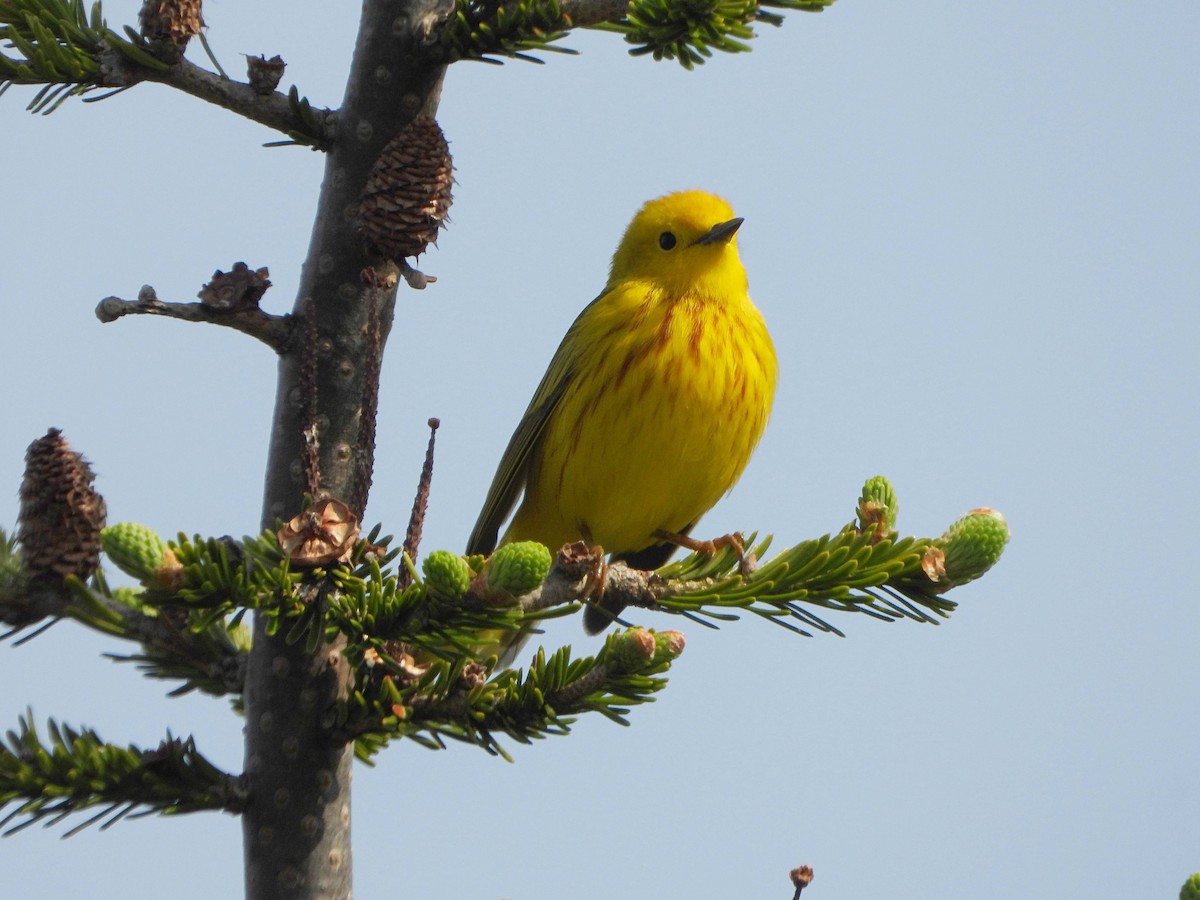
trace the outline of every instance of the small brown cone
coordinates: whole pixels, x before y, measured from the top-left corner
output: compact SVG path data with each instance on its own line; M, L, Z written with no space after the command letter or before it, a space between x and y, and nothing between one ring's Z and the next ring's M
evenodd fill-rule
M200 33L203 26L202 13L202 0L145 0L139 12L139 19L142 35L149 40L167 42L182 48L186 45L190 38Z
M71 574L85 580L99 568L100 532L105 525L106 507L104 499L91 486L95 476L82 455L72 451L59 430L51 428L45 436L33 442L27 450L25 475L20 490L20 514L17 534L25 569L32 577L61 581Z
M268 95L274 92L283 77L286 64L278 54L269 59L264 56L247 56L247 71L248 81L255 93L262 95Z
M810 885L813 879L814 875L813 869L807 865L802 865L790 871L789 875L795 889L794 899L799 898L803 890Z
M444 227L452 200L452 162L447 143L439 125L432 117L422 116L412 121L386 145L375 162L367 179L360 204L359 231L383 256L396 260L421 255L430 243L435 243L440 228Z
M318 501L285 524L276 534L281 548L295 566L302 568L310 568L348 560L354 548L360 532L357 518L344 503L333 498L326 498Z

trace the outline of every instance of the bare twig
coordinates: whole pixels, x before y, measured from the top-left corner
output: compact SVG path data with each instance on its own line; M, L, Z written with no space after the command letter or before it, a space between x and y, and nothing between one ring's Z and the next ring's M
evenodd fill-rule
M262 341L278 353L284 352L290 344L293 329L291 315L279 316L266 313L255 305L228 309L204 303L167 302L159 300L153 287L146 285L139 291L137 300L130 301L114 296L104 298L96 308L96 316L103 323L109 323L127 315L155 315L187 321L205 323L229 327Z
M702 585L688 582L667 582L653 572L634 569L619 561L604 567L602 588L588 585L589 577L593 571L591 551L585 543L580 542L563 548L542 585L522 598L522 608L527 612L533 612L577 601L590 591L600 590L606 599L613 598L625 606L653 608L663 596Z

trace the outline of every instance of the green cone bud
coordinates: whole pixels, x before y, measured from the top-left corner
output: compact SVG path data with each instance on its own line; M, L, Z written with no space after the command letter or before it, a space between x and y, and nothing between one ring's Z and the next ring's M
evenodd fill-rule
M1011 534L1002 513L985 507L972 510L953 524L941 537L941 546L945 554L944 564L945 580L956 586L966 583L981 576L999 560Z
M657 647L656 634L641 627L635 627L612 635L606 645L608 652L607 660L610 666L620 672L636 672L646 667L654 660Z
M858 531L872 533L876 541L883 539L895 531L898 512L898 501L891 483L885 476L879 475L869 479L864 483L857 507Z
M656 646L654 658L655 662L672 661L681 654L685 646L685 637L683 632L672 630L654 633Z
M104 552L119 569L141 582L153 581L156 571L162 566L167 549L160 537L147 526L131 522L123 522L106 527L100 531L100 544Z
M505 545L494 551L489 564L487 580L489 589L516 597L530 592L543 582L551 567L552 557L549 550L542 544L532 541L524 541Z
M422 569L428 589L435 595L450 600L459 600L467 593L471 577L471 571L467 564L459 555L447 550L439 550L431 553L423 560Z
M1180 889L1179 900L1200 900L1200 872L1190 876Z

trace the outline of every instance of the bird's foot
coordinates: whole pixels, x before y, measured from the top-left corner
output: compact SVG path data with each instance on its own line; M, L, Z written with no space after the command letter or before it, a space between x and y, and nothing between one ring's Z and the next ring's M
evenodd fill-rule
M731 533L709 540L701 540L682 534L657 529L655 537L694 552L704 553L711 556L727 547L733 548L739 559L738 571L742 576L750 576L758 564L755 555L746 551L743 536L739 533Z

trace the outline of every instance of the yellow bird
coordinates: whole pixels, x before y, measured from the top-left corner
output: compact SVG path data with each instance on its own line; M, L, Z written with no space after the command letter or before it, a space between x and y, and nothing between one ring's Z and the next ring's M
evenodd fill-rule
M767 424L777 378L777 357L763 318L751 301L735 238L742 221L724 200L703 191L683 191L648 201L634 217L613 257L608 282L601 294L580 313L563 339L503 455L469 541L468 554L490 554L496 547L499 528L523 491L523 499L500 543L533 539L555 550L581 539L636 567L651 570L665 563L695 524L738 480ZM620 611L603 604L586 608L584 622L589 634L603 630ZM504 656L512 658L523 639L516 642Z

